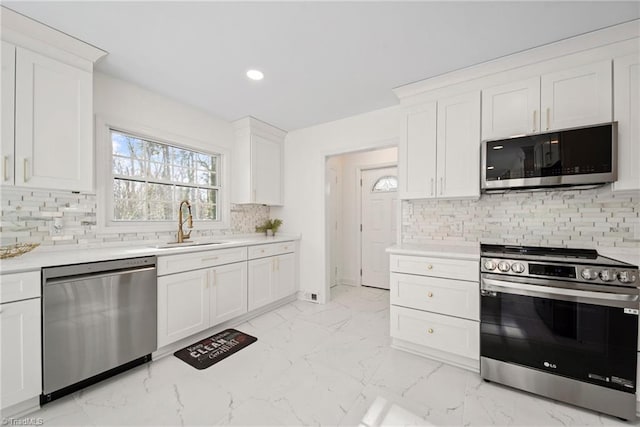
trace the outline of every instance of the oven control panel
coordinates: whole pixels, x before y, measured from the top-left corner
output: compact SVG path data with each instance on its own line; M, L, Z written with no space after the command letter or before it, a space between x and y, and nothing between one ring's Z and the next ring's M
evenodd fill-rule
M639 276L639 271L635 269L624 269L593 266L549 263L528 261L491 258L481 258L481 272L499 274L559 279L604 284L611 284L631 286L635 285L640 287Z

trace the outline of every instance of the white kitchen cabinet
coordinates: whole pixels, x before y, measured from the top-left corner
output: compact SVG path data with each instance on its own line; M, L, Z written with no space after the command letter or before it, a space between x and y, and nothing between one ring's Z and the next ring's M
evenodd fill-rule
M263 258L250 260L248 263L248 309L250 311L291 295L296 292L296 259L294 253L289 253Z
M270 257L248 261L248 310L250 311L268 304L273 301L273 284L275 280L275 266L274 257Z
M402 118L401 137L398 149L398 159L400 179L399 184L399 195L401 199L431 198L436 197L435 181L436 177L436 148L437 104L433 102L408 109Z
M209 327L210 323L210 269L202 269L158 277L158 344L159 348L201 331Z
M41 358L41 316L40 277L39 272L27 272L0 276L0 289L2 293L2 304L0 304L0 373L0 409L4 410L10 407L37 397L42 391Z
M247 312L247 262L242 262L221 266L211 269L210 275L211 279L210 312L210 322L211 326L224 322Z
M479 262L475 260L415 255L396 254L392 252L390 262L390 282L391 336L394 347L475 371L479 371Z
M640 55L636 53L614 59L614 120L618 122L618 179L614 185L614 191L640 190Z
M535 77L530 79L505 84L488 88L482 91L482 129L481 136L483 140L496 139L540 132L540 77Z
M0 146L2 161L0 165L2 176L1 181L2 185L14 185L14 123L15 101L15 58L16 50L15 46L2 40L1 65L1 113L1 142Z
M60 62L40 54L18 47L16 55L15 104L15 184L23 187L50 188L77 191L93 191L93 123L92 119L93 101L92 73Z
M2 9L2 184L15 186L89 192L94 191L93 176L93 64L106 54L106 52L6 8Z
M247 204L283 205L283 147L285 132L249 116L233 123L236 130L236 138L232 160L233 168L232 203Z
M399 147L400 198L405 199L428 198L479 198L480 110L480 92L472 92L465 94L442 98L438 101L407 109L403 117L401 143Z
M278 275L274 285L274 301L291 295L296 292L296 287L295 274L296 270L295 265L296 259L295 254L291 253L275 257L276 261L276 271Z
M442 99L438 101L437 138L437 191L438 197L451 198L477 198L480 194L479 174L480 152L480 91Z
M611 61L607 60L546 74L528 79L490 87L482 91L482 140L508 138L516 135L531 134L608 122L612 121L612 80Z
M612 66L610 60L600 62L542 75L541 80L541 110L542 130L547 131L610 122L612 118Z

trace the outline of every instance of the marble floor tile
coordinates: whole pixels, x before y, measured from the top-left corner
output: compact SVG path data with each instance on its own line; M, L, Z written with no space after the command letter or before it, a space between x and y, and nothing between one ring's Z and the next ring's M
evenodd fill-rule
M258 341L205 370L198 370L170 355L134 369L46 405L27 417L42 418L44 425L91 426L198 426L202 425L279 426L321 425L326 426L428 425L447 426L534 426L633 425L614 418L484 381L475 373L390 348L389 327L389 291L374 288L339 286L332 288L332 300L324 305L301 301L295 301L240 325L236 329L257 337ZM386 413L373 416L375 408L384 408Z

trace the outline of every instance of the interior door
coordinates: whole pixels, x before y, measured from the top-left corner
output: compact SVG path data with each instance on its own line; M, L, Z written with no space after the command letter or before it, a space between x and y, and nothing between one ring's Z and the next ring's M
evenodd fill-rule
M361 204L361 285L389 289L389 257L384 250L395 243L396 229L397 183L397 167L384 168L367 170L362 170Z

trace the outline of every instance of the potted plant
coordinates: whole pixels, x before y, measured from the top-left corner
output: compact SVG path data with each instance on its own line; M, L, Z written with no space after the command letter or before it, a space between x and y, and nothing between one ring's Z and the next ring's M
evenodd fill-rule
M267 235L275 235L278 229L279 229L283 222L281 219L268 219L261 225L255 227L256 232L263 232Z

